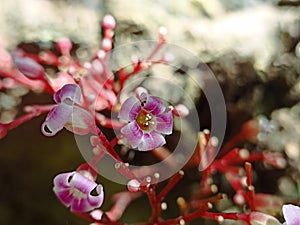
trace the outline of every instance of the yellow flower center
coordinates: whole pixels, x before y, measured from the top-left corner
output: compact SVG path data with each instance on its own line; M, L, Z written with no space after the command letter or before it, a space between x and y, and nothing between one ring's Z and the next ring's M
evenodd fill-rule
M142 109L138 114L136 118L136 121L141 129L145 131L149 131L153 130L156 120L155 122L155 117L150 113Z

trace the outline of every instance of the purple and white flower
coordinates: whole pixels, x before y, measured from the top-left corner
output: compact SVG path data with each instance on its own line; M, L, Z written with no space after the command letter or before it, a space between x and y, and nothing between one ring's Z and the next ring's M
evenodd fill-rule
M94 182L93 180L85 176L78 172L70 172L68 173L64 173L57 175L54 179L54 186L53 190L58 198L65 206L70 207L71 212L87 212L99 207L102 205L104 197L103 187ZM96 195L92 195L92 190L96 190Z
M152 150L165 144L166 142L164 137L162 134L168 135L172 133L173 126L173 122L172 113L171 109L165 107L163 103L157 98L144 92L137 94L137 97L130 97L122 104L119 115L120 119L128 121L129 123L121 129L121 132L127 139L132 148L136 148L141 151L147 151Z
M300 223L300 207L290 204L288 205L283 205L282 212L283 210L283 215L285 219L285 221L284 225L299 225Z
M81 102L81 91L80 87L76 84L66 84L59 90L54 94L53 99L57 104L48 114L45 121L42 125L41 129L43 134L47 136L53 136L64 127L69 130L77 134L83 135L93 131L95 128L94 119L90 112L79 106Z

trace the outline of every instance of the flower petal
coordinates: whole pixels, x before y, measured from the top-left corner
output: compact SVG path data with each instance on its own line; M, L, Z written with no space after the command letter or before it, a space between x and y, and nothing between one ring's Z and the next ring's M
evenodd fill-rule
M58 190L60 191L55 190L55 188L53 189L55 194L62 204L63 204L67 207L69 207L72 203L74 199L73 193L72 193L70 189Z
M148 94L146 102L144 106L144 109L156 116L157 115L158 115L165 111L166 108L165 107L161 101L157 98L153 96L149 95Z
M121 129L121 133L124 134L128 141L132 147L132 148L136 148L139 144L141 141L142 136L143 138L143 132L140 128L136 122L137 121L133 121L128 124Z
M73 176L75 172L70 172L66 173L59 174L54 178L53 182L54 184L54 188L57 189L62 189L69 188L70 186L69 180L71 176Z
M96 190L98 194L99 195L94 196L90 194L87 196L87 200L90 206L95 207L93 208L97 208L101 206L103 202L104 198L104 194L102 185L98 185L96 189Z
M70 183L71 183L71 187L76 189L85 194L89 194L97 185L98 184L84 176L79 173L75 173Z
M62 130L65 125L69 119L70 116L72 112L72 106L65 104L60 104L53 108L48 114L45 121L42 125L41 129L43 134L46 136L54 136L58 131Z
M95 208L93 207L91 207L88 203L88 202L86 198L74 198L74 199L71 205L71 209L69 209L73 212L87 212Z
M69 84L75 84L75 82L71 75L67 73L63 72L58 72L55 78L48 76L47 78L49 81L50 86L54 89L52 90L59 91L64 85Z
M165 112L161 114L156 116L156 128L155 130L160 133L167 134L171 134L172 132L173 126L173 122L172 111L170 109L166 109L166 112Z
M135 120L135 119L137 115L141 109L141 107L140 103L138 99L134 97L131 97L127 99L126 100L122 105L120 110L119 117L120 118L127 121L131 121Z
M73 106L73 109L68 121L65 125L65 128L70 131L76 134L83 135L85 135L89 133L96 133L96 127L94 118L92 114L88 111L82 108L77 106Z
M57 103L61 103L63 102L69 104L75 103L80 104L81 94L81 90L78 84L66 84L59 90L55 93L53 97L55 102Z
M146 151L153 150L153 149L161 146L165 144L166 143L164 137L160 134L154 131L148 133L144 133L144 134L140 143L138 146L138 149L142 151Z
M287 225L299 225L300 223L300 207L290 204L288 205L283 205L283 214Z

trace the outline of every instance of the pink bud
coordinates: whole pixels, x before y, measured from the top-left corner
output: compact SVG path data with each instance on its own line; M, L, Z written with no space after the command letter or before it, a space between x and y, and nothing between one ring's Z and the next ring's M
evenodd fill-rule
M185 117L189 114L189 110L186 106L182 104L179 104L175 106L173 110L173 115L177 116L178 117L184 118Z
M159 34L159 39L163 40L164 42L167 34L167 29L164 27L160 27L159 29L158 36Z
M107 52L111 50L112 46L112 42L111 39L107 38L104 38L102 41L102 49Z
M114 29L116 24L116 22L113 16L109 15L105 15L107 16L104 16L103 20L102 25L104 29Z
M139 182L135 179L130 180L127 184L127 187L130 192L135 192L139 191L140 187L140 182Z
M135 93L137 98L142 102L146 100L148 92L147 89L146 89L143 87L138 87L137 89L136 87Z
M63 55L68 55L70 52L72 48L72 44L70 40L66 38L64 39L63 39L57 42L56 45L57 50Z
M43 67L35 61L32 59L27 57L23 58L19 58L19 57L14 60L17 69L27 77L34 80L39 79L44 79L44 76L45 72Z
M101 220L103 213L103 211L98 209L94 210L90 213L90 214L93 219L97 220ZM97 223L96 223L94 224L99 224Z

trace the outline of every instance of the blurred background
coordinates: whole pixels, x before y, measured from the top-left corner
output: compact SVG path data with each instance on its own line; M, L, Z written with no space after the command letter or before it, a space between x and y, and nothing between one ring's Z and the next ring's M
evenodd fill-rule
M118 23L115 32L115 46L139 40L155 40L160 25L168 29L167 41L189 50L200 57L214 72L223 90L228 112L228 122L226 140L238 132L243 122L262 113L280 125L280 129L272 134L265 142L265 148L286 153L289 164L288 169L279 173L270 171L259 179L258 187L273 194L279 193L292 199L299 199L300 137L300 3L296 0L250 0L246 1L232 0L193 0L183 1L134 0L130 1L113 0L109 1L93 0L0 0L0 42L7 50L12 50L19 46L37 46L44 47L63 37L68 37L78 46L79 54L89 57L89 53L101 45L101 20L106 13L112 14ZM9 132L0 143L0 224L34 225L39 224L48 225L79 225L88 223L74 216L57 200L52 191L52 180L55 175L64 171L72 171L84 161L76 145L73 135L66 131L61 132L53 138L44 137L40 131L40 126L45 116L41 116ZM0 121L9 122L17 115L22 106L33 103L52 103L51 96L28 92L27 90L13 90L9 92L0 91ZM150 206L144 203L145 197L136 201L125 213L124 221L140 221L150 216ZM164 216L177 215L175 200L178 195L182 194L180 186L188 182L191 190L198 177L192 173L170 195L170 211ZM104 209L108 209L111 204L110 196L117 191L126 189L103 178L100 182L104 185L106 195ZM197 103L201 119L207 118L204 101L200 99ZM291 188L287 189L281 184L289 184ZM141 209L140 202L146 207Z

